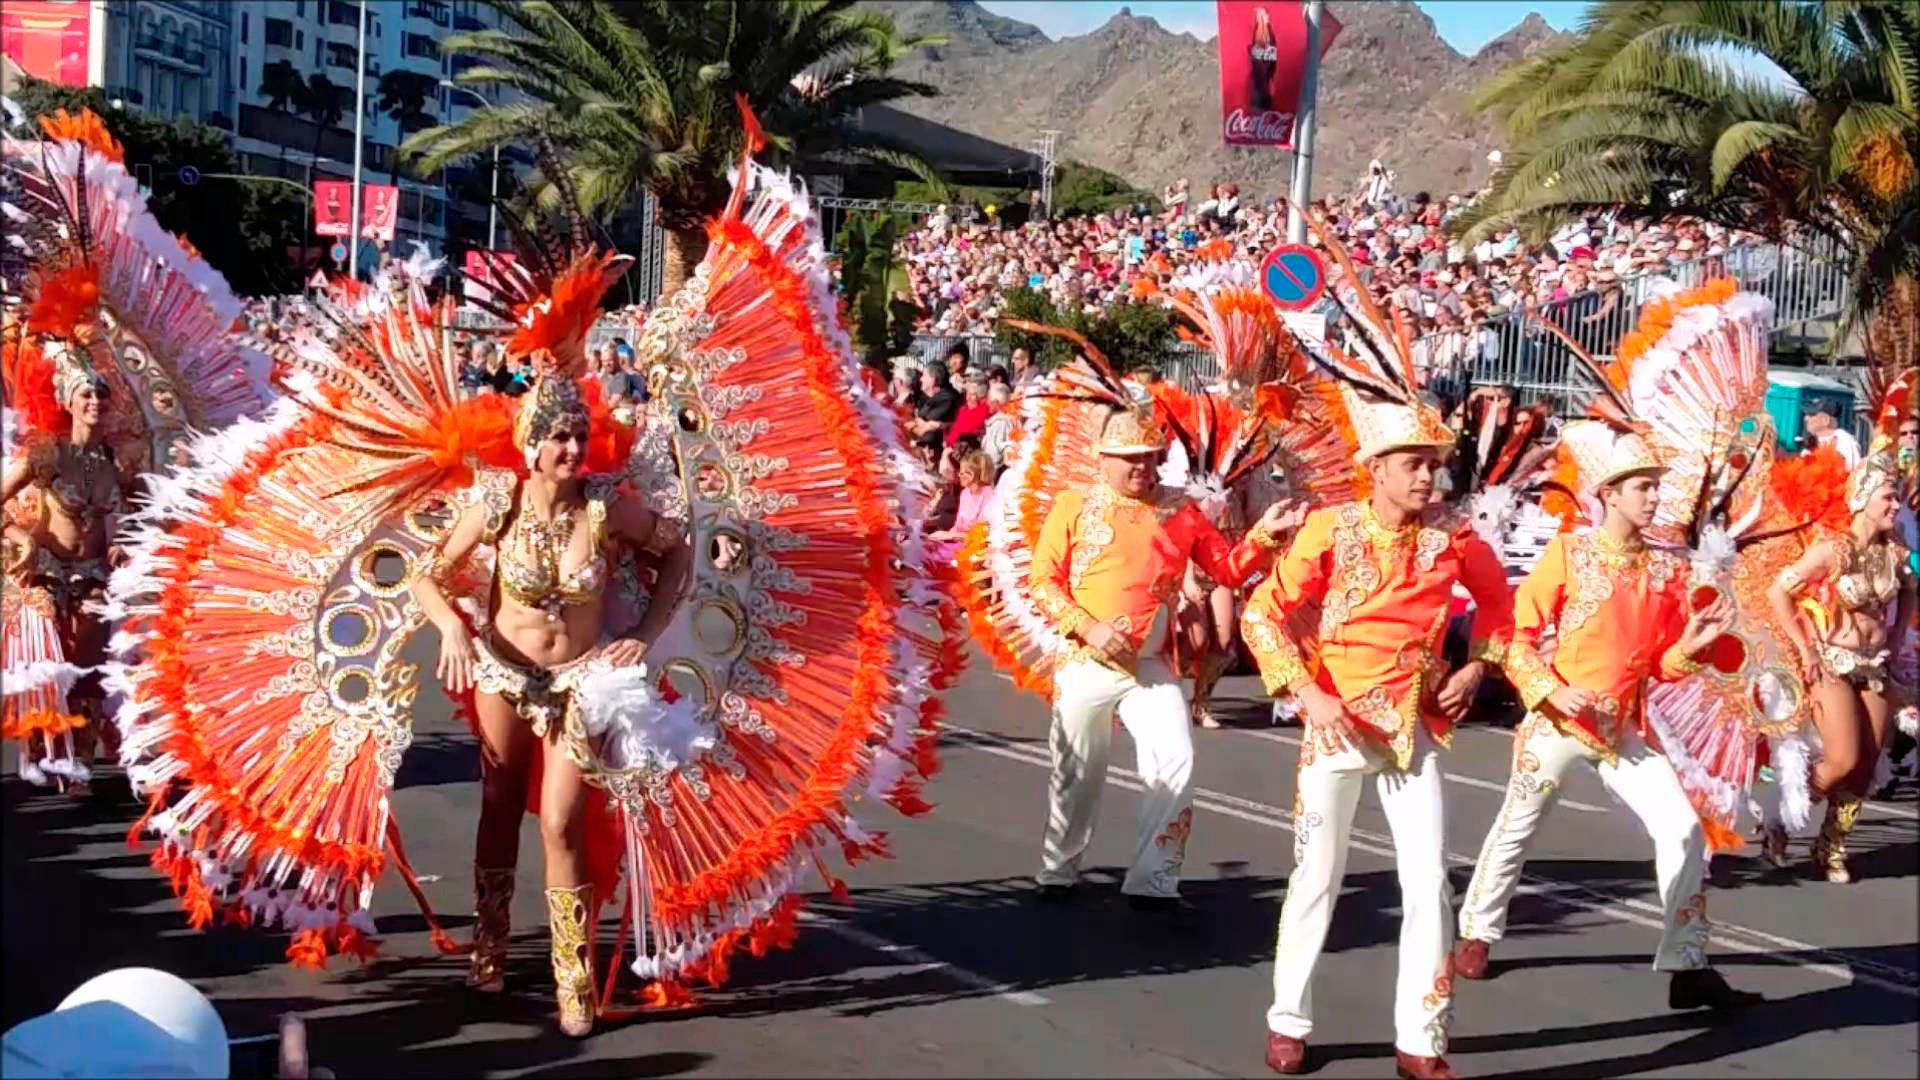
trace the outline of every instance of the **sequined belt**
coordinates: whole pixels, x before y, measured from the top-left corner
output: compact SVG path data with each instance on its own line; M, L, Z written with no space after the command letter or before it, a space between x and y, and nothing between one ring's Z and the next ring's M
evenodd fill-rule
M570 757L583 766L587 760L586 728L574 701L574 693L587 677L607 669L598 647L579 657L550 667L516 664L503 659L489 640L476 637L473 641L477 656L474 678L477 691L497 695L513 705L518 716L531 724L535 737L546 738L550 730L558 730Z
M1870 655L1846 646L1821 642L1818 649L1826 670L1858 689L1884 693L1888 677L1887 666L1890 655L1889 648Z

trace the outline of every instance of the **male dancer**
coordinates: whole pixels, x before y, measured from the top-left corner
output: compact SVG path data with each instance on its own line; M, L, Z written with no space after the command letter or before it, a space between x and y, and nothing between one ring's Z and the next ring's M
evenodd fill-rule
M1192 746L1186 702L1179 679L1161 656L1170 601L1177 597L1190 558L1221 584L1237 585L1269 560L1286 507L1276 502L1237 547L1230 547L1185 492L1158 489L1157 470L1168 439L1146 406L1110 413L1095 447L1101 458L1102 480L1087 490L1064 492L1049 511L1031 562L1031 588L1039 611L1063 637L1079 643L1055 675L1050 740L1053 762L1037 898L1054 902L1070 897L1081 857L1091 842L1116 714L1135 740L1145 791L1138 842L1121 890L1137 910L1175 909L1190 819ZM1143 656L1142 647L1152 641L1157 649Z
M1368 402L1345 390L1361 462L1372 483L1369 498L1311 513L1271 577L1252 595L1241 626L1270 693L1291 695L1303 709L1307 729L1301 750L1294 815L1294 867L1280 919L1266 1050L1267 1064L1281 1074L1303 1072L1312 1025L1310 985L1338 895L1354 813L1366 778L1373 776L1393 836L1404 911L1395 999L1396 1067L1401 1077L1440 1078L1455 1076L1443 1058L1451 1004L1449 963L1451 896L1445 872L1442 786L1436 744L1446 745L1452 724L1465 712L1488 665L1500 663L1512 629L1512 603L1501 563L1462 514L1432 501L1435 478L1456 438L1433 407L1419 400ZM1478 604L1467 664L1447 677L1440 648L1456 580Z
M1589 419L1566 424L1560 450L1573 460L1582 499L1602 520L1596 529L1554 537L1516 594L1516 628L1505 666L1529 712L1514 738L1512 778L1501 810L1484 844L1460 916L1454 969L1462 978L1486 978L1489 946L1502 938L1507 912L1532 837L1557 798L1564 776L1577 760L1594 764L1603 783L1638 816L1655 843L1656 871L1666 916L1653 969L1673 973L1668 995L1671 1008L1740 1008L1761 1000L1759 995L1735 991L1705 961L1709 927L1702 884L1707 861L1704 832L1670 762L1648 742L1643 698L1648 678L1674 680L1701 669L1696 658L1721 635L1734 610L1726 596L1688 616L1686 561L1670 552L1648 549L1641 536L1658 511L1661 462L1643 439ZM1550 628L1558 640L1550 664L1539 653L1540 639Z

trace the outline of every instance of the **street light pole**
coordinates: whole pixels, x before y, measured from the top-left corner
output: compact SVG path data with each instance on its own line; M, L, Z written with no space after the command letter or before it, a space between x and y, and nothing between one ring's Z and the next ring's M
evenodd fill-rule
M497 242L497 225L499 158L500 148L498 144L492 149L488 235L488 251L495 250ZM440 85L449 89L469 94L486 106L492 105L485 97L469 87L462 86L447 79L441 79Z
M1304 6L1306 33L1306 56L1296 112L1294 158L1290 198L1289 243L1306 244L1308 230L1305 211L1311 200L1311 178L1315 136L1317 84L1320 53L1320 19L1322 8L1321 0L1309 0Z
M358 254L363 238L360 233L364 143L365 91L367 16L367 0L358 0L358 48L356 72L354 147L350 209L349 277L357 279Z

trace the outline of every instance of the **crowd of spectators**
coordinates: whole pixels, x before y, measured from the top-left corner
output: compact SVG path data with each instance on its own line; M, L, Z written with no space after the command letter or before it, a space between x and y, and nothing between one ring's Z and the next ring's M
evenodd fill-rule
M1346 194L1316 199L1315 210L1352 254L1375 297L1406 312L1417 336L1467 330L1516 310L1551 311L1562 324L1600 317L1618 301L1615 285L1627 278L1689 261L1719 259L1733 246L1755 239L1706 222L1678 221L1638 225L1598 212L1564 226L1546 244L1524 245L1515 230L1503 230L1469 248L1450 241L1445 228L1478 196L1395 192L1393 174L1374 161L1367 178ZM902 237L895 250L909 283L899 298L917 307L916 331L931 336L991 335L1011 289L1024 286L1046 294L1059 310L1093 313L1116 304L1145 303L1183 269L1203 258L1223 258L1252 267L1286 236L1287 212L1282 199L1243 202L1236 184L1215 184L1205 201L1192 202L1183 179L1165 190L1160 211L1141 205L1087 216L1050 219L1039 213L1016 225L989 217L961 225L942 210Z

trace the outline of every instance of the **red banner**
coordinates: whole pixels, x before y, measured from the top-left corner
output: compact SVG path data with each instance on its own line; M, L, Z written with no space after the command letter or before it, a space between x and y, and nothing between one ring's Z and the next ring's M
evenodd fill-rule
M92 4L87 0L8 0L0 9L0 52L25 74L65 86L82 87L89 85L92 38Z
M361 237L391 244L394 237L399 210L400 198L399 190L395 185L364 184L362 195L361 218Z
M346 237L350 235L351 185L349 181L317 180L314 184L314 230L317 235L325 237Z
M1229 145L1268 146L1291 150L1295 116L1306 60L1306 28L1303 4L1294 0L1217 0L1219 57L1223 141ZM1324 7L1320 17L1320 54L1324 57L1342 26Z
M321 237L347 237L352 233L348 224L351 212L351 182L335 180L319 180L314 182L314 232ZM394 185L362 184L361 237L390 243L394 238L399 208L399 189Z

